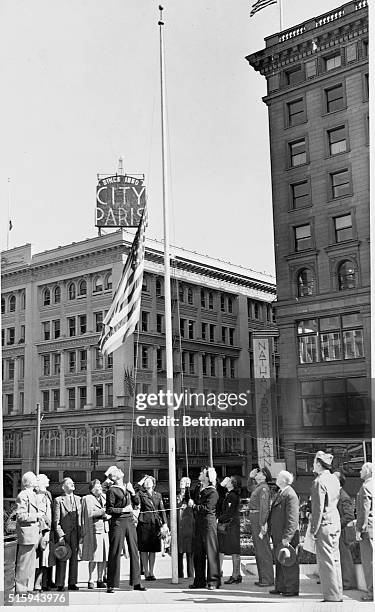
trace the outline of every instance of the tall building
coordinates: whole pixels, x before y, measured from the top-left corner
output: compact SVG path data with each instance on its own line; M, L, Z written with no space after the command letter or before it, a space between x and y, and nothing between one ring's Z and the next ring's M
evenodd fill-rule
M367 0L356 0L265 39L265 48L246 57L250 65L267 79L267 95L262 99L268 108L272 181L277 293L276 313L279 332L282 432L287 467L297 474L297 487L301 492L309 489L314 452L319 448L332 451L337 465L341 465L349 475L356 475L365 455L369 458L369 443L364 453L364 441L370 441L370 290L369 151L368 16Z
M164 283L162 243L147 241L139 330L114 354L104 359L97 347L103 319L110 305L129 245L121 231L31 255L31 245L25 245L2 253L2 293L1 297L5 497L13 498L19 490L21 473L35 467L36 429L36 404L41 403L40 470L50 476L52 493L56 493L64 475L73 476L79 493L85 491L91 477L101 477L109 465L116 463L124 467L127 477L132 452L131 478L136 481L145 472L156 476L161 491L168 489L167 427L145 423L145 419L161 417L167 412L159 405L138 410L131 397L132 369L137 359L137 392L147 394L165 389ZM235 473L245 475L257 459L256 426L257 393L254 381L254 344L256 340L269 342L271 379L278 375L277 336L272 304L276 297L273 277L181 249L175 249L172 267L174 390L190 392L194 400L185 412L192 417L229 417L240 422L239 426L211 428L214 462L220 475ZM209 428L202 426L176 428L178 478L186 471L186 454L190 474L194 479L208 459ZM246 406L202 405L195 394L237 393L241 390L247 393ZM278 422L272 423L277 436ZM272 397L276 405L276 392Z

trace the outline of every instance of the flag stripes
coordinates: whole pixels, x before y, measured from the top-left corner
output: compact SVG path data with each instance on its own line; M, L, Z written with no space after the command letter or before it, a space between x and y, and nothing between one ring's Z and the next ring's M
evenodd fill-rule
M265 8L270 5L275 4L277 4L277 0L258 0L252 7L252 9L250 13L250 17L252 17L259 11Z
M103 322L103 327L101 337L99 341L100 349L104 356L111 353L119 347L124 342L127 337L133 333L139 319L144 265L145 237L145 231L147 224L147 211L145 207L132 245L125 264L122 275L115 292L111 306Z

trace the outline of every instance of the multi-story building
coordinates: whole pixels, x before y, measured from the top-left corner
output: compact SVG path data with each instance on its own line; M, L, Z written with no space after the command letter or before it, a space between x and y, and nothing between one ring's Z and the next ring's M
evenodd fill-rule
M58 491L58 484L67 473L75 479L79 493L93 476L102 477L107 466L118 462L128 474L130 452L132 456L131 476L135 481L144 472L155 474L163 491L168 487L167 428L137 424L136 416L158 417L165 414L159 406L139 412L131 396L132 369L137 361L137 392L156 393L165 387L164 283L162 243L147 241L139 330L109 357L103 358L98 347L103 318L110 305L129 245L121 231L110 234L31 255L31 245L26 245L2 253L2 343L5 497L14 497L18 491L21 473L35 467L36 429L36 405L40 402L43 415L40 438L40 470L50 476L52 493ZM267 338L271 348L271 372L273 379L278 374L277 335L272 306L276 293L272 277L180 249L174 249L172 270L172 294L175 391L227 393L245 389L248 394L246 406L230 406L223 411L221 406L204 407L199 403L185 409L197 417L206 414L243 418L244 426L211 428L214 462L220 475L239 473L245 475L257 457L256 432L256 392L254 381L253 339ZM186 471L186 454L189 462L189 474L194 478L208 459L208 427L176 428L178 478Z
M367 0L355 0L329 12L266 38L265 48L247 57L249 64L267 79L267 94L263 99L268 108L272 181L277 292L278 296L276 308L279 331L282 430L287 467L297 474L297 487L304 491L309 485L314 452L319 448L333 451L337 465L342 465L349 475L357 473L364 457L369 458L370 422L369 386L370 376L370 278L368 54L368 15Z

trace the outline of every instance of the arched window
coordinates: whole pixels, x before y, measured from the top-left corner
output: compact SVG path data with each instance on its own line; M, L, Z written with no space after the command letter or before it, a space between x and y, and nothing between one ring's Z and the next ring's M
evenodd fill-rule
M69 300L74 300L76 297L76 289L75 282L74 284L73 282L69 284L68 289L68 296Z
M300 270L298 274L297 280L298 290L298 297L310 296L315 294L315 277L312 271L308 268L303 268L305 269Z
M4 314L5 312L5 299L3 296L1 299L1 314Z
M98 277L95 277L93 285L93 292L102 292L103 290L103 278L100 276L96 276Z
M193 291L191 287L189 287L187 293L187 300L189 305L193 305Z
M338 276L338 286L339 290L343 290L356 288L357 282L357 273L356 268L353 262L346 260L339 265L337 274Z
M180 302L184 302L184 288L182 284L180 282L178 285L178 297Z
M45 288L43 292L43 305L45 306L50 305L51 301L51 293L49 288Z
M105 280L105 290L111 290L112 288L112 274L110 273L106 275Z
M163 289L162 286L162 280L159 278L157 278L156 281L156 296L161 298Z
M20 306L21 310L25 310L26 306L26 294L24 290L23 289L20 293Z
M61 290L60 286L56 286L54 289L54 303L60 303L61 301Z
M9 299L9 311L11 312L15 312L16 308L16 299L15 295L11 295Z
M79 296L83 296L87 295L87 284L86 280L82 280L79 282L78 289L78 294Z

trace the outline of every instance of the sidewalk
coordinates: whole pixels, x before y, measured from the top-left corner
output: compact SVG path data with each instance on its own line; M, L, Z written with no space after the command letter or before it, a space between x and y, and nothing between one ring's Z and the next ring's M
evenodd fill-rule
M154 570L158 581L146 583L142 577L142 584L147 588L147 592L136 592L128 585L129 567L129 560L122 558L121 567L121 588L113 594L107 594L104 589L87 590L87 562L79 562L79 592L69 592L70 606L104 606L114 612L126 605L137 611L143 610L148 611L152 605L152 612L160 612L177 605L179 612L195 610L199 612L213 611L214 606L222 608L223 612L229 610L237 611L248 610L249 603L257 604L262 610L275 610L316 611L332 612L337 611L350 612L354 610L364 611L373 609L373 603L366 604L360 601L363 591L344 591L344 603L321 603L322 595L315 576L308 576L301 572L300 577L300 597L286 600L279 596L270 595L267 588L257 587L254 583L258 578L254 558L242 558L242 567L243 580L241 584L224 585L217 591L199 590L189 590L190 579L180 579L177 585L171 583L171 560L169 556L163 557L158 553ZM225 558L223 569L225 578L231 575L232 563L230 558Z

